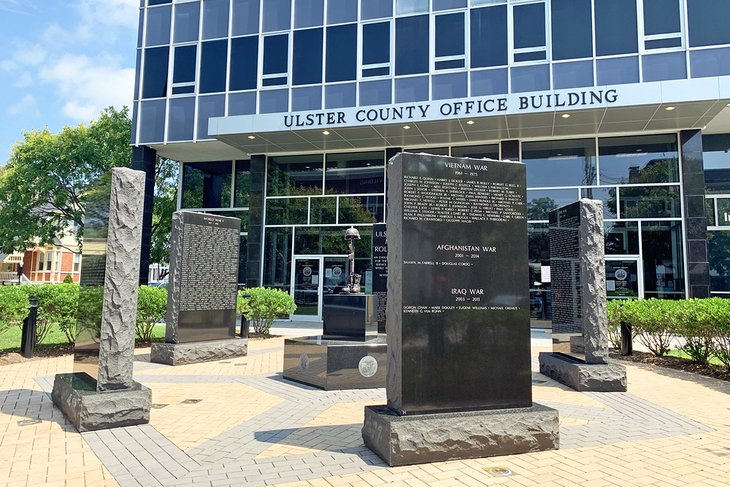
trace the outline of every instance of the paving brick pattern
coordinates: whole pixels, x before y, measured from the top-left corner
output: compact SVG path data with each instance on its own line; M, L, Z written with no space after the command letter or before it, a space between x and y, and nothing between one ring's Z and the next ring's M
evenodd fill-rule
M70 357L37 360L0 367L0 485L17 486L55 485L64 486L263 486L267 485L306 486L441 486L510 484L515 486L620 485L730 485L730 385L715 380L632 365L628 367L629 393L577 393L535 372L533 376L534 401L559 409L561 417L561 450L550 452L390 468L364 446L360 434L364 405L385 403L385 390L323 391L282 379L283 339L250 342L249 356L225 361L174 367L150 364L147 351L138 352L135 364L136 379L152 388L155 408L149 425L78 434L52 405L49 394L54 373L72 370ZM493 476L484 468L501 465L514 473L507 477ZM544 342L533 343L533 355L543 349Z

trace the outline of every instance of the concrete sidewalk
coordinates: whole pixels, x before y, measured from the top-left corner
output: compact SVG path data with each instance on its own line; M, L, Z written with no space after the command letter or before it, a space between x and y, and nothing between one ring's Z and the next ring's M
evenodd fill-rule
M629 393L577 393L535 372L537 353L550 347L549 335L533 329L533 400L559 409L561 417L561 450L550 452L389 468L363 446L360 434L364 405L385 403L385 390L322 391L282 380L283 338L251 341L249 357L173 368L149 363L149 350L138 350L134 377L152 389L154 406L150 425L79 434L50 403L53 374L72 370L71 356L37 360L0 367L0 486L175 486L179 485L224 486L300 485L305 486L449 486L468 485L561 486L730 485L730 383L678 372L628 365ZM276 334L316 329L276 324ZM506 469L511 475L499 476Z

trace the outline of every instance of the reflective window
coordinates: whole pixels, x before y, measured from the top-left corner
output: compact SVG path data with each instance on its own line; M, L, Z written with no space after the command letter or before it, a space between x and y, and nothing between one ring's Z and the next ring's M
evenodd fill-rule
M593 53L592 18L592 9L591 0L552 0L551 7L552 59L559 60L592 57Z
M300 254L348 254L348 245L343 237L347 227L309 227L305 228L297 227L295 231L295 253ZM356 260L355 267L357 273L362 273L370 267L372 240L372 227L357 228L362 238L354 241Z
M248 92L246 93L236 93L228 95L228 115L231 116L256 114L256 92Z
M362 153L327 154L326 159L325 184L325 193L330 194L350 194L381 193L385 192L384 179L384 152L369 152Z
M730 75L730 48L721 48L719 49L711 49L690 51L690 57L691 73L692 77L709 77Z
M179 4L175 6L175 16L174 39L175 43L182 42L197 41L199 34L200 2Z
M301 28L319 26L323 25L324 9L324 0L295 0L295 11L294 28Z
M378 76L386 76L390 74L390 38L391 22L381 22L377 23L366 24L362 26L362 53L363 77Z
M526 165L528 187L542 187L593 185L596 181L596 166L595 139L580 139L576 140L528 142L522 144L522 160Z
M341 84L329 85L325 87L325 108L328 109L350 107L356 106L357 102L356 97L356 83L348 83L346 84Z
M331 82L356 80L357 58L357 24L349 24L327 28L326 65L326 81Z
M597 83L600 85L606 85L635 83L639 83L639 60L637 56L602 59L597 59Z
M241 235L240 240L239 254L239 258L238 283L242 284L246 284L247 274L247 253L248 235ZM243 225L243 219L242 222Z
M465 17L464 12L454 13L435 16L435 69L448 69L461 68L465 67Z
M546 43L545 12L545 4L541 2L539 3L521 4L513 6L514 52L514 62L543 60L547 58Z
M269 32L289 29L291 22L291 0L263 0L263 32Z
M642 56L643 81L647 82L678 79L685 79L687 76L685 51L674 52Z
M469 146L459 147L451 147L451 155L454 157L465 157L477 159L487 158L488 159L499 160L499 144L492 144L488 145Z
M410 147L406 149L406 153L407 152L419 154L420 153L424 153L432 155L438 155L449 156L450 151L449 147L430 147L426 148Z
M142 101L140 111L140 120L139 143L147 143L164 142L166 100L160 100Z
M390 80L380 80L378 81L362 82L359 84L360 90L360 95L359 106L367 106L385 104L391 104L391 98L392 84Z
M340 224L375 223L384 221L384 196L363 196L361 197L343 197L339 198L339 203L338 220Z
M366 20L390 17L393 15L393 0L361 0L361 16L362 20Z
M260 0L232 0L232 36L251 34L255 34L259 32L259 16Z
M266 228L265 232L264 247L262 253L262 257L264 264L262 283L263 286L272 288L281 289L289 292L290 286L290 274L292 255L292 228Z
M249 195L251 188L251 179L250 160L236 160L235 165L234 200L234 206L238 208L245 208L249 206Z
M144 73L142 89L142 98L156 98L166 96L167 92L169 52L169 47L160 47L156 48L144 49L145 54Z
M680 0L643 0L644 35L645 49L660 48L681 47L682 43L681 31L682 31L681 25Z
M461 73L457 73L437 75L432 76L432 99L437 100L442 99L465 98L467 95L467 75L466 71Z
M638 222L607 222L604 224L605 230L604 236L605 248L605 253L611 255L616 255L639 254Z
M197 45L188 45L186 46L180 46L175 48L174 53L173 77L172 84L172 94L187 93L194 93L194 87L196 72L196 67Z
M396 0L396 14L399 15L429 12L429 0Z
M310 224L337 224L337 198L312 198L311 201Z
M199 90L200 93L207 93L222 92L226 90L226 72L228 40L206 41L201 44L201 60Z
M420 76L418 77L412 77L396 79L395 82L395 103L402 103L422 101L429 99L429 80L428 76Z
M585 61L579 61L563 63L556 63L552 65L553 71L553 84L555 89L562 89L593 86L593 60L587 60Z
M638 52L637 27L637 5L635 0L595 0L596 55L601 56Z
M521 92L540 91L550 89L550 67L547 63L543 65L534 65L522 66L511 68L512 80L512 92L516 93Z
M570 204L578 200L578 191L574 189L569 189L565 190L527 190L527 214L528 220L548 220L549 211Z
M485 96L497 94L504 94L508 93L508 74L507 67L503 69L495 69L483 71L474 71L470 73L471 79L471 88L472 96Z
M433 0L432 5L433 11L447 10L448 9L463 8L467 7L467 0Z
M679 181L678 156L676 135L654 135L646 136L603 138L599 138L599 152L600 184L604 185L613 183L622 184L666 183Z
M205 0L203 3L203 39L209 39L227 37L228 33L229 5L229 0Z
M279 113L288 111L288 103L289 91L286 89L281 89L279 90L269 90L260 92L259 105L259 109L260 113Z
M168 119L168 141L184 141L193 140L193 132L195 117L195 97L187 97L185 98L174 98L170 100L169 114Z
M507 35L507 6L498 6L493 8L471 9L470 14L470 40L471 60L471 68L507 65L508 40Z
M329 1L327 5L327 24L332 24L357 21L358 8L357 4L357 0L337 0L335 1Z
M322 103L322 90L321 86L312 86L310 87L292 88L292 98L291 102L292 104L291 111L297 111L320 110Z
M147 9L147 25L145 43L146 46L152 46L166 44L170 44L171 10L172 6L162 6L164 7L152 8Z
M717 198L716 200L718 217L717 222L717 226L726 227L730 226L730 198Z
M703 145L703 158L706 193L713 193L730 194L730 135L726 134L718 135L703 135L702 139Z
M198 112L197 139L209 139L208 132L208 124L209 118L216 117L221 117L225 115L225 95L204 96L200 96L198 99Z
M266 36L264 39L263 70L262 82L263 86L267 86L287 84L288 62L288 34Z
M323 158L321 154L312 155L275 157L268 157L267 195L274 196L310 195L322 194Z
M396 49L395 53L396 71L395 75L405 75L410 74L425 73L429 71L429 16L425 15L423 16L417 16L398 18L396 21Z
M662 186L648 187L642 186L640 187L623 187L619 188L619 192L620 212L621 218L650 218L681 217L681 212L679 186Z
M709 227L713 226L717 226L718 224L715 211L715 198L705 199L705 213L707 220L707 226ZM725 215L730 224L730 214Z
M680 222L642 222L642 250L645 298L676 299L684 299L684 278L682 230Z
M600 200L603 202L603 219L614 219L618 218L617 205L618 207L618 194L615 187L611 187L609 188L583 188L581 191L581 197L586 198Z
M308 222L308 198L277 198L275 199L267 199L266 204L266 216L267 224L273 225L292 224L302 224L306 225Z
M255 89L257 85L258 53L258 36L251 36L247 37L235 38L231 40L230 82L229 85L229 90L233 91L238 90Z
M730 43L730 29L728 29L728 19L730 19L730 2L723 0L687 0L688 13L689 39L690 47L724 44Z
M730 252L727 251L730 249L730 232L726 231L707 231L710 281L710 290L716 292L730 292Z
M323 46L323 28L317 28L315 29L300 30L294 32L294 41L292 61L293 69L292 84L297 85L320 83L322 82Z
M223 208L230 207L232 171L232 161L215 162L184 163L182 179L182 208Z

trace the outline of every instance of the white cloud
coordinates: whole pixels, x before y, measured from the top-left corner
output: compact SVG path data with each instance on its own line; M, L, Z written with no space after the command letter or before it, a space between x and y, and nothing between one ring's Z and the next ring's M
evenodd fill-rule
M20 99L17 103L11 106L7 110L7 114L11 116L15 116L31 111L35 114L39 113L38 112L38 107L37 102L34 96L27 94Z
M29 86L33 84L33 78L30 72L26 71L21 73L14 83L13 82L13 87L18 88L24 88Z
M8 58L0 62L0 69L7 71L14 71L23 67L27 67L38 66L42 64L46 58L47 54L46 50L41 44L31 43L19 40L15 40L10 43L11 49L11 53Z
M66 116L79 121L89 121L94 118L105 108L109 106L120 108L125 105L131 106L134 81L134 68L125 68L109 57L101 56L92 58L84 55L65 55L56 61L52 62L40 70L39 75L41 80L55 84L61 97L65 102L63 111Z
M37 10L37 6L33 2L29 0L19 1L21 0L0 0L0 11L21 14L27 14Z
M79 7L83 20L87 24L125 27L137 30L139 11L139 0L81 0Z

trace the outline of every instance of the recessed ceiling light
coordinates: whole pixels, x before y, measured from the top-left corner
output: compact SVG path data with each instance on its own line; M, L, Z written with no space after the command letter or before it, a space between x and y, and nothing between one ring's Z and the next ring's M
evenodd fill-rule
M676 109L676 107L674 106L669 106L664 108L666 109L664 110L668 111L672 111Z
M330 131L326 130L325 130L321 133L325 135L330 135Z
M248 139L253 140L256 138L254 135L250 135L249 134Z
M406 125L404 126L403 127L404 130L409 130L411 128L410 125Z
M473 125L475 122L472 120L468 120L466 123L469 125Z
M565 119L572 117L571 116L571 114L567 113L565 113L560 116Z

